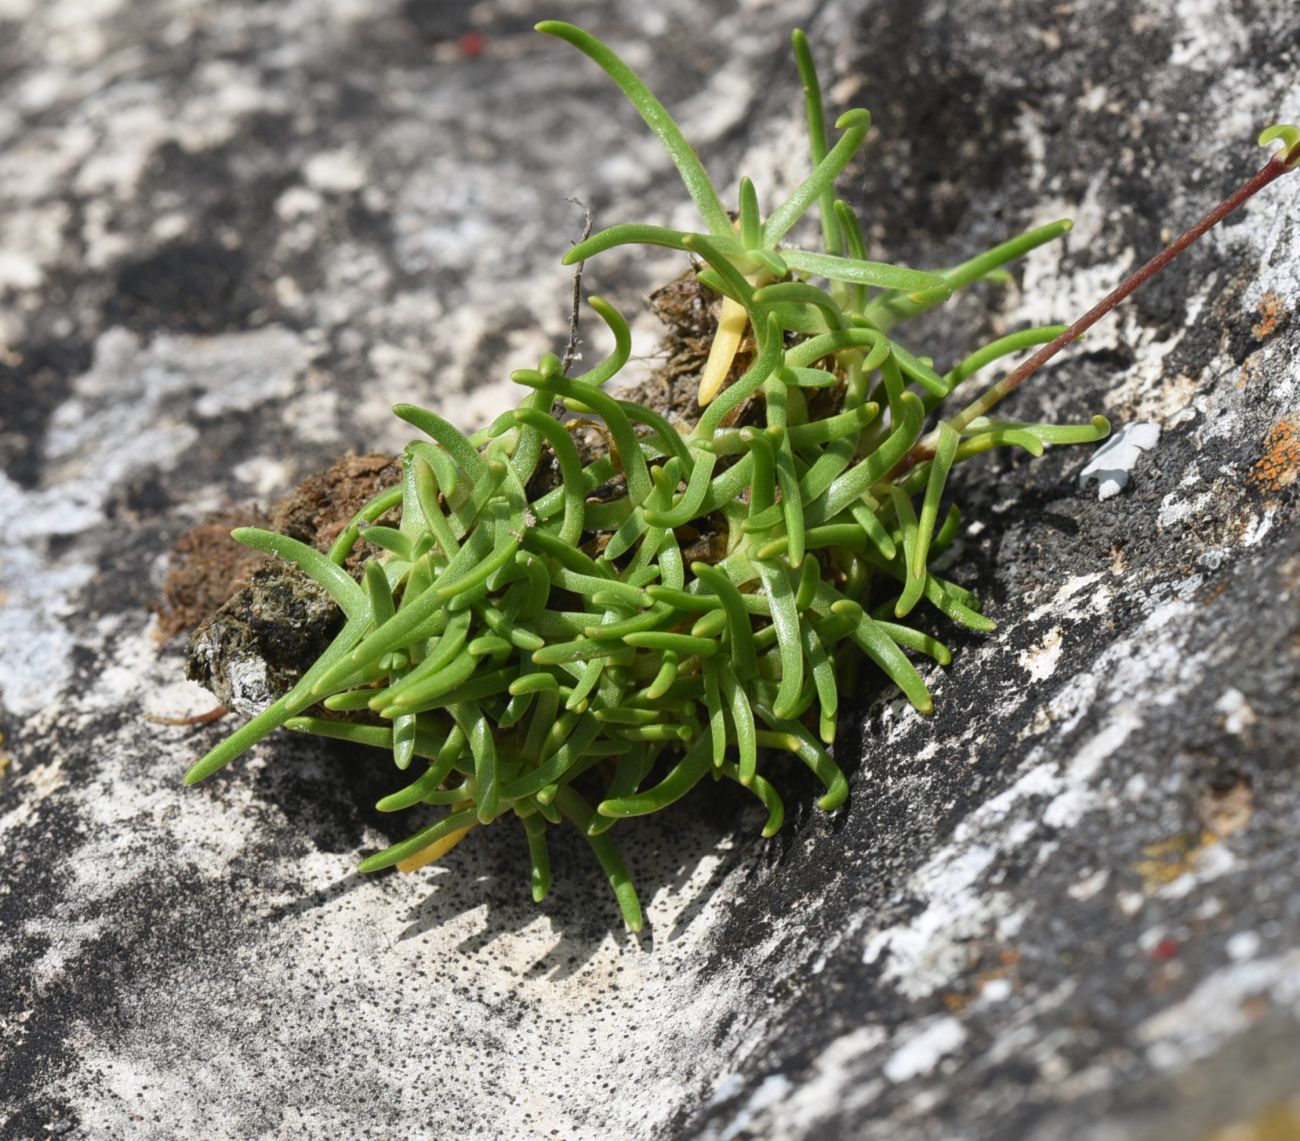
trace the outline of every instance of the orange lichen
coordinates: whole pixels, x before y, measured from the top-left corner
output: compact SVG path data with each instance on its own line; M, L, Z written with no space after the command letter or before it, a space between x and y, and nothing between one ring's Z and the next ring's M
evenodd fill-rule
M1223 582L1217 582L1201 594L1200 601L1204 604L1209 604L1214 602L1226 592L1227 584Z
M1267 435L1263 454L1252 469L1250 479L1261 492L1275 493L1295 483L1300 474L1300 428L1294 420L1281 420L1272 427Z
M968 989L945 992L941 997L945 1007L954 1014L961 1012L992 983L1003 980L1014 986L1018 980L1017 970L1021 957L1018 951L1007 947L998 951L994 958L995 965L976 971L980 962L988 962L987 950L973 954L968 965L973 974L965 985Z
M1252 333L1257 340L1262 342L1273 335L1286 322L1291 314L1280 297L1272 291L1266 291L1255 308L1260 320L1252 325Z

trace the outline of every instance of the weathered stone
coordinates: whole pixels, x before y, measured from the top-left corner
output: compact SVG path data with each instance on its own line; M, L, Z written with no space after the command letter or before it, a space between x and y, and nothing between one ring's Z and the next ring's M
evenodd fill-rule
M0 514L5 536L0 646L4 876L0 883L0 1121L13 1137L482 1136L1137 1138L1197 1135L1234 1121L1291 1122L1300 1036L1300 887L1296 871L1300 544L1295 527L1300 409L1296 189L1278 183L1014 398L1017 416L1159 423L1162 436L1111 500L1078 486L1085 450L979 460L958 481L968 536L949 555L952 575L985 597L997 634L953 637L954 665L929 672L938 713L926 722L866 678L836 748L854 766L851 804L830 819L799 797L781 836L761 842L750 807L718 790L676 813L619 827L651 921L640 940L625 935L582 840L555 844L555 893L540 909L529 900L523 837L493 828L423 874L358 878L356 858L408 828L368 808L396 785L384 767L327 744L282 735L206 785L183 790L179 775L225 728L159 726L144 717L202 712L211 699L181 678L181 647L154 648L150 612L174 538L229 500L269 500L347 451L394 452L407 433L386 411L398 399L435 406L474 428L512 397L506 376L567 339L569 274L557 263L590 203L598 221L689 222L667 159L594 68L526 27L550 11L414 3L146 4L9 1L0 5L0 291ZM1029 257L1016 287L980 286L912 338L943 363L985 335L1074 316L1261 161L1250 140L1269 121L1300 118L1292 6L1207 4L800 3L773 5L567 6L562 14L606 36L647 75L725 186L748 170L768 203L805 171L798 86L781 41L791 22L808 27L834 106L869 105L881 136L845 184L868 219L874 257L946 265L1012 232L1066 214L1078 220L1067 242ZM682 260L633 254L592 261L586 282L631 314ZM643 310L637 351L651 351L657 320Z
M294 567L275 565L256 569L245 585L197 630L186 648L186 676L212 692L221 704L248 717L260 712L290 689L323 652L342 625L342 614L324 591Z

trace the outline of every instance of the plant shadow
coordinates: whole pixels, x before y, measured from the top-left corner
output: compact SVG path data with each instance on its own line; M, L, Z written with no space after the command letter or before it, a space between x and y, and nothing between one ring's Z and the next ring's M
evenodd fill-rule
M454 947L458 954L473 956L543 920L550 928L541 939L548 947L527 969L528 977L564 978L580 969L611 939L621 953L683 940L707 914L721 887L740 862L776 842L759 839L764 814L748 794L725 783L707 783L669 810L649 817L620 821L612 833L636 886L647 924L639 934L627 930L607 880L585 838L567 824L548 830L553 880L549 895L538 904L531 897L529 852L522 827L505 818L490 829L476 830L436 865L414 873L428 878L428 892L406 912L399 941L428 937L456 919L482 911L477 930ZM254 797L277 808L295 845L319 852L351 854L378 835L381 844L402 840L419 824L413 812L384 814L373 803L407 782L378 750L371 754L342 742L282 734L274 739L274 761L251 769ZM357 891L372 889L394 871L369 875L353 872L271 909L266 919L273 924L305 915ZM285 844L284 834L267 839L272 849Z
M756 837L762 814L742 815L748 811L740 797L694 796L664 812L650 817L621 821L612 832L638 891L646 922L641 932L630 932L625 926L611 890L587 842L573 827L557 827L548 832L553 877L550 893L538 904L531 899L529 854L522 829L503 823L450 853L427 895L410 910L401 940L429 935L458 915L477 909L484 912L480 929L457 945L457 953L475 955L541 921L548 927L541 940L549 945L523 972L525 978L564 979L581 969L600 949L612 941L617 951L652 951L656 946L681 939L708 910L724 881L744 856L746 845L739 837L744 824L749 822Z

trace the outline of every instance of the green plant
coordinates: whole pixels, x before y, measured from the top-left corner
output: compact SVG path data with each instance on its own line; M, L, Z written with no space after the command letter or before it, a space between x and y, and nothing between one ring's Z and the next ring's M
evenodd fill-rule
M651 409L603 391L630 356L630 331L618 312L597 297L590 303L614 334L613 354L584 374L569 378L555 355L513 377L529 394L486 429L468 437L435 413L402 404L395 413L428 436L405 448L402 481L367 504L326 554L265 530L239 529L236 539L294 563L329 593L346 617L340 633L291 691L208 753L187 773L187 783L209 776L279 725L383 749L416 779L378 804L385 811L430 804L446 810L409 838L363 861L363 871L436 859L469 830L512 814L523 823L532 857L532 893L540 901L550 885L547 826L568 820L590 840L630 928L642 926L641 906L609 833L619 820L665 809L706 778L737 781L764 805L767 837L782 826L783 802L767 776L778 753L792 754L823 782L822 809L842 806L850 785L831 755L842 677L865 658L926 714L932 699L909 651L948 665L950 652L922 626L905 624L921 603L979 632L994 628L970 593L932 568L959 528L957 507L942 508L946 482L956 463L1004 444L1040 454L1047 445L1101 440L1107 421L1061 426L989 418L993 405L1114 302L1110 299L1074 326L1024 330L985 345L943 373L892 335L897 326L1070 228L1064 221L1032 231L940 273L870 262L855 211L834 193L835 179L866 139L871 117L862 109L840 116L834 146L827 140L817 78L802 34L793 43L806 98L812 173L765 218L753 182L741 179L735 222L665 108L613 52L577 27L548 21L538 28L579 47L614 79L670 153L706 225L700 233L624 224L587 238L566 255L570 264L628 242L669 246L700 258L699 281L721 297L721 315L701 381L698 422L679 428ZM1010 353L1044 344L1034 360L953 413L948 408L974 375ZM556 401L601 427L609 446L585 464L565 422L551 415ZM815 205L820 212L822 251L783 246L792 227ZM1270 180L1300 159L1300 137L1275 127L1288 153L1269 162ZM374 549L358 583L341 566L359 542ZM375 522L399 508L397 527Z

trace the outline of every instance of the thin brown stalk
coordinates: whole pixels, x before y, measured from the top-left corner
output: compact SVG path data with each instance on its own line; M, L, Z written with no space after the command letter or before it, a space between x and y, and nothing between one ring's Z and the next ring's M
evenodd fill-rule
M1114 309L1138 288L1157 274L1214 226L1275 180L1295 168L1288 165L1291 155L1281 151L1233 193L1208 212L1181 235L1143 265L1057 337L996 383L948 422L960 432L973 421L985 414L1050 360L1063 348L1079 338L1100 319ZM934 442L932 434L917 444L892 474L898 474L933 456Z

